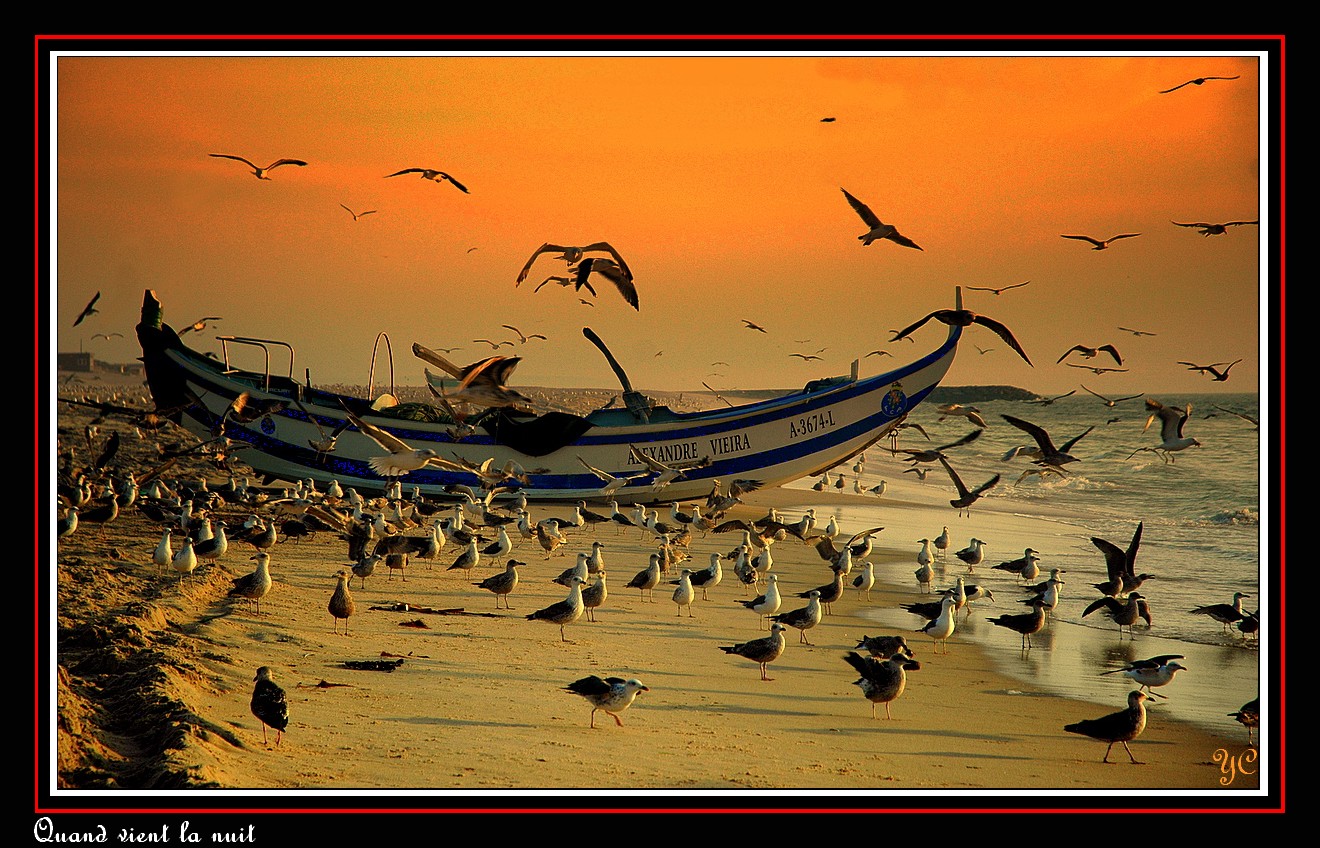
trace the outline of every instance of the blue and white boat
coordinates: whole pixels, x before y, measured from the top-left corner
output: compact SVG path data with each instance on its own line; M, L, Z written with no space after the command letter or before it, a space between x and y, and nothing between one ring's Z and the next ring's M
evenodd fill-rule
M953 363L962 328L952 325L939 348L883 374L860 378L854 361L851 374L812 381L801 390L770 399L690 413L677 412L633 392L622 370L598 341L624 385L625 407L598 409L583 416L554 411L536 414L495 407L469 419L462 429L438 408L425 404L392 404L322 390L294 379L294 348L288 342L220 335L223 356L204 355L185 346L176 331L162 320L163 312L154 292L146 291L138 332L148 384L158 409L171 411L172 419L203 439L212 438L223 420L223 435L245 446L240 458L268 481L335 481L364 493L383 491L393 481L374 472L368 460L386 452L347 420L345 409L415 448L431 448L439 457L474 468L515 468L524 474L501 482L503 498L522 492L529 500L574 502L601 498L604 483L587 465L627 480L607 497L622 504L669 502L707 497L720 480L727 489L736 480L756 480L765 488L819 474L856 455L886 436L940 383ZM483 479L474 471L429 465L398 478L405 488L430 497L453 498L452 486L478 487ZM231 345L255 346L264 351L266 366L260 372L230 366ZM268 410L254 416L225 417L227 407L246 392L248 409ZM332 451L320 450L313 444L340 429ZM272 373L271 357L288 364L284 374ZM677 469L677 477L656 464Z

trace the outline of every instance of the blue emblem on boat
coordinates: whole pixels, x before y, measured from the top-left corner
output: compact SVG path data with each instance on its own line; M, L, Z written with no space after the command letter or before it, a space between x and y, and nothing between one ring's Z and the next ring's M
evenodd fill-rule
M275 432L276 426L271 416L267 415L262 418L260 424L260 428L263 433L268 436L272 436Z
M908 400L902 389L902 384L895 382L881 400L880 409L886 416L895 417L903 413L907 409Z

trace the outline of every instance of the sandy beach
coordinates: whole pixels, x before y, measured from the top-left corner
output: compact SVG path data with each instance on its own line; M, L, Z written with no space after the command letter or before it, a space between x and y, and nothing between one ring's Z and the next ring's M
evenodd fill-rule
M834 797L864 807L886 796L948 800L983 792L1046 803L1045 799L1209 794L1225 805L1260 797L1262 767L1244 729L1229 720L1221 734L1164 717L1155 698L1144 733L1129 745L1140 766L1117 744L1104 764L1105 743L1063 731L1063 725L1120 710L1125 702L1089 703L1053 696L999 672L983 647L952 637L945 655L921 632L877 624L876 613L920 598L912 576L915 548L881 531L870 559L880 577L868 600L851 589L805 637L790 628L787 648L762 682L757 664L719 649L766 635L756 614L737 602L753 597L725 565L723 581L681 612L664 581L651 602L626 585L656 547L651 536L630 528L569 531L569 543L549 558L535 542L516 541L512 556L523 562L510 610L497 609L495 596L472 585L505 565L485 560L472 571L447 569L461 551L451 542L432 564L421 560L350 583L357 611L338 634L327 606L339 570L350 566L346 541L331 531L278 543L271 552L272 589L256 615L252 603L226 597L234 578L254 570L251 545L235 543L217 564L204 564L182 581L151 563L160 528L133 509L103 527L85 525L57 544L56 708L51 718L56 793L96 797L142 790L164 805L214 789L289 796L298 805L302 790L432 798L439 807L507 794L525 798L582 792L663 806L700 798L738 807L746 797L778 794ZM875 718L843 656L864 636L905 634L922 668L909 673L906 692ZM525 616L564 598L567 590L551 581L596 539L603 543L609 596L591 620L558 627ZM784 612L806 603L796 595L829 581L830 571L813 547L791 538L773 547ZM590 704L562 687L591 674L638 678L648 686L616 724L602 711L590 729ZM262 742L262 725L249 709L254 674L267 665L288 696L290 723L279 745ZM727 517L751 519L805 502L844 507L864 496L775 488L753 493ZM695 534L688 549L694 569L737 546L740 533ZM947 524L947 513L887 500L897 523ZM213 515L236 525L254 511L249 505L225 505ZM344 663L383 660L397 665L392 671L357 670ZM563 506L532 505L533 518L569 515ZM60 427L80 432L80 415L60 409ZM1004 631L1006 649L1017 653L1018 634ZM1005 608L972 611L982 619Z

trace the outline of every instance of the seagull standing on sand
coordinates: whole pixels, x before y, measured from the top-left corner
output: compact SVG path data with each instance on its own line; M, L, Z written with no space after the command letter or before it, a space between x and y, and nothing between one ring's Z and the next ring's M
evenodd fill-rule
M660 555L652 552L649 556L648 566L639 572L626 584L626 588L635 588L639 590L639 594L645 594L653 602L653 591L660 581Z
M812 590L808 593L809 600L807 605L784 613L780 613L772 616L772 621L793 627L800 631L800 643L810 645L811 643L806 639L805 632L820 623L822 615L822 609L819 590Z
M738 603L759 614L762 627L768 617L777 613L782 603L782 598L777 584L778 576L770 573L766 578L768 584L765 593L750 600L739 600Z
M944 653L948 654L947 639L952 636L956 629L956 598L951 594L945 594L941 602L941 609L937 617L931 619L922 627L914 632L923 632L929 635L934 641L934 653L940 653L939 648L942 642L944 646Z
M1147 719L1145 705L1148 696L1138 689L1129 693L1127 709L1095 719L1087 719L1064 726L1065 731L1091 737L1100 741L1109 742L1102 762L1108 763L1108 757L1114 743L1121 743L1129 755L1132 764L1140 764L1133 755L1127 743L1141 734L1145 728Z
M857 238L866 246L879 239L886 239L906 247L922 250L920 246L909 238L903 235L892 225L886 224L865 204L845 190L841 188L849 204L868 227L868 231Z
M289 718L286 694L272 679L272 670L265 665L256 670L254 689L250 703L251 713L261 721L263 730L263 744L268 744L267 727L276 729L277 733L276 746L280 743L284 730L288 727Z
M179 576L179 585L184 577L190 575L195 570L197 563L193 542L190 537L185 536L182 546L174 555L171 562L172 568Z
M612 676L603 679L598 676L592 675L580 679L563 688L563 690L584 697L592 706L590 727L595 728L594 718L597 711L603 711L614 719L617 726L623 726L619 713L627 709L634 701L639 692L650 690L637 678L627 679Z
M721 650L727 654L739 656L757 663L760 668L762 682L774 680L767 676L767 665L780 657L786 648L786 641L783 634L786 627L776 620L771 626L771 632L769 636L730 646L720 646Z
M1248 596L1244 593L1239 592L1234 594L1232 603L1226 604L1222 603L1197 607L1189 612L1193 614L1199 614L1206 615L1221 623L1225 633L1229 633L1229 627L1245 617L1242 607L1242 601Z
M1103 609L1106 613L1118 626L1120 638L1124 627L1128 628L1129 635L1132 636L1132 628L1138 618L1145 619L1148 627L1152 624L1148 604L1139 592L1131 592L1125 602L1112 597L1106 596L1096 600L1086 607L1082 614L1083 618L1099 609Z
M168 526L163 529L161 538L153 552L153 562L158 566L158 572L171 565L174 555L171 544L171 536L174 529Z
M968 565L969 572L974 571L975 566L982 563L984 556L984 550L986 542L975 537L971 538L967 547L955 552L955 556Z
M1030 365L1032 364L1029 358L1007 326L995 320L966 309L942 309L931 313L918 321L897 332L890 341L897 341L906 337L927 322L933 319L950 326L966 327L976 323L988 328L994 332Z
M250 558L257 561L256 570L252 573L235 578L232 582L232 587L228 593L228 597L234 597L250 599L255 603L255 614L260 615L260 600L268 594L272 587L273 582L269 570L270 555L263 551L255 554Z
M582 587L585 581L575 576L571 582L570 592L566 599L534 612L526 616L526 620L535 620L546 621L559 627L561 635L561 641L568 642L564 630L565 626L577 621L582 615L585 609L582 597Z
M678 615L682 616L682 610L685 605L688 609L688 617L694 617L691 606L696 594L691 582L692 571L688 569L682 569L677 587L673 593L672 598L678 608Z
M1039 632L1045 625L1044 599L1038 596L1030 600L1033 608L1032 613L1012 614L1003 614L994 618L987 619L993 624L1013 630L1021 634L1023 652L1028 651L1032 646L1031 635Z
M496 608L500 609L500 598L504 597L504 609L511 609L508 603L508 597L517 587L519 580L516 567L526 564L514 559L509 559L506 564L505 571L490 576L481 581L472 583L477 587L491 591L496 597Z
M386 176L386 178L412 173L416 173L420 175L422 179L430 180L438 183L446 181L450 182L454 187L465 193L470 193L466 187L447 173L439 170L426 168L407 168Z
M901 653L896 653L883 660L862 656L855 651L851 651L844 655L844 660L861 675L854 683L871 703L872 720L876 718L875 705L882 702L885 706L887 719L892 719L890 704L904 693L906 682L906 671L920 669L920 663Z
M212 157L230 159L242 162L250 167L258 180L270 180L268 173L275 168L284 165L307 166L307 162L299 159L285 158L278 159L265 167L259 167L244 157L227 154L208 154Z
M1155 452L1167 464L1175 461L1172 453L1194 446L1201 446L1200 442L1193 437L1184 436L1184 427L1190 415L1191 405L1187 404L1183 409L1165 406L1155 399L1147 397L1145 401L1146 407L1150 414L1143 429L1143 434L1155 419L1159 418L1161 422L1161 442L1158 446L1138 448L1127 459L1134 457L1136 453L1146 451Z
M336 586L328 603L328 610L332 616L336 635L338 631L338 622L343 619L345 627L344 635L348 635L348 620L355 611L355 604L350 592L348 584L350 572L342 569L336 573Z
M1063 238L1074 239L1085 241L1093 245L1093 250L1104 250L1113 242L1120 239L1135 237L1141 235L1140 233L1133 233L1131 234L1119 234L1103 240L1099 240L1086 235L1062 235Z
M1166 697L1154 692L1153 687L1163 686L1172 681L1177 671L1186 670L1177 660L1186 658L1182 655L1161 655L1147 659L1134 661L1120 668L1102 672L1102 675L1121 674L1139 684L1139 688L1156 697Z

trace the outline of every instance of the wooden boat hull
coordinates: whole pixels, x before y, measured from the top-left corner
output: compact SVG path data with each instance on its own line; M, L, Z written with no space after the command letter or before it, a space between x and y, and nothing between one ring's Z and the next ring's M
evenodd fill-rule
M375 413L364 399L336 395L265 374L226 369L222 362L187 349L168 325L151 326L145 317L138 329L149 383L159 409L183 404L176 421L205 440L230 404L244 390L255 400L284 400L288 406L245 423L226 420L223 435L247 446L238 455L267 480L314 480L322 490L331 479L365 494L384 490L393 480L374 473L368 460L386 452L373 440L350 425L339 435L334 451L322 454L310 445L345 421L343 402L365 421L384 429L415 448L432 448L440 457L501 468L511 459L528 472L526 483L511 483L531 500L558 501L601 500L604 482L585 468L584 462L620 477L639 475L603 498L624 504L665 502L705 498L719 479L727 484L736 479L758 480L766 488L817 474L852 457L884 437L940 383L953 362L962 328L950 327L946 340L937 350L884 374L858 379L846 378L806 391L740 406L685 414L658 408L650 423L639 423L624 409L599 411L577 421L586 431L547 453L519 451L483 429L456 439L453 425L403 420ZM425 496L454 497L445 488L460 485L478 488L480 480L474 473L429 466L398 477L408 494L418 489ZM632 456L632 447L664 463L703 462L666 485L656 486L657 473Z

